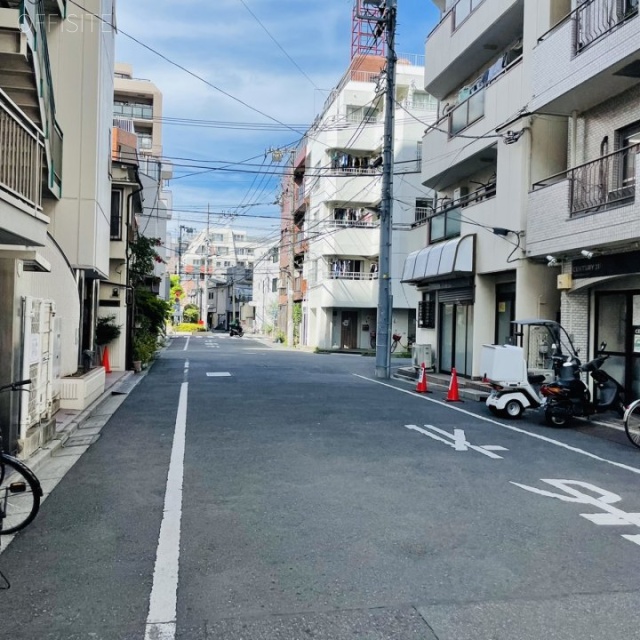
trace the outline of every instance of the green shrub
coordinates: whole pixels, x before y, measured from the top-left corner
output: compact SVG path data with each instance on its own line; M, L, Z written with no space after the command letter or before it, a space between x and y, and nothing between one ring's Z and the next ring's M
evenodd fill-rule
M139 329L134 333L133 342L133 361L140 361L145 364L152 360L158 347L158 341L156 335L145 329Z
M203 332L207 330L205 326L197 323L190 323L185 322L178 324L174 329L179 332Z
M119 337L121 333L121 326L115 323L116 315L110 315L108 316L97 318L96 333L96 344L99 346L107 345Z

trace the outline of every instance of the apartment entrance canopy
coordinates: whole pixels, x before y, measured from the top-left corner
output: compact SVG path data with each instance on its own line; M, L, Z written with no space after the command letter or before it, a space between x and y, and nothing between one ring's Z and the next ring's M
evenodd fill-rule
M408 255L404 264L402 282L416 284L426 280L431 280L474 275L474 261L475 235L471 234L424 248Z

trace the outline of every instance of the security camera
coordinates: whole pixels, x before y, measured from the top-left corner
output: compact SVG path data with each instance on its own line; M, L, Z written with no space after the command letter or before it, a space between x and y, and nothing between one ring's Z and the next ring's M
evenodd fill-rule
M591 251L585 250L581 250L581 255L588 259L590 259L594 257L594 253Z
M556 266L558 263L557 259L553 256L551 255L547 255L546 258L548 262L548 266Z

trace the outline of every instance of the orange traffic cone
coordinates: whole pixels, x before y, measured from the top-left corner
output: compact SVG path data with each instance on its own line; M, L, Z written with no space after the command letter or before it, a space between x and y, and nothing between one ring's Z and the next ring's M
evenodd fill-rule
M428 393L427 385L426 368L424 363L422 363L418 380L416 387L416 393Z
M102 365L105 369L106 373L110 373L112 372L110 366L108 348L109 347L105 345L103 350Z
M452 367L452 373L450 383L446 400L448 402L463 402L460 398L459 393L457 375L456 369Z

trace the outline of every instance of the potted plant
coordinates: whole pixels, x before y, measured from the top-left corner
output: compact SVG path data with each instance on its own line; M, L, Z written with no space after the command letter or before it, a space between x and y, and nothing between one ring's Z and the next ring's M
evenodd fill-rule
M116 315L110 315L108 316L101 317L97 319L96 334L96 344L101 347L108 345L110 343L119 337L121 333L121 326L115 323Z

